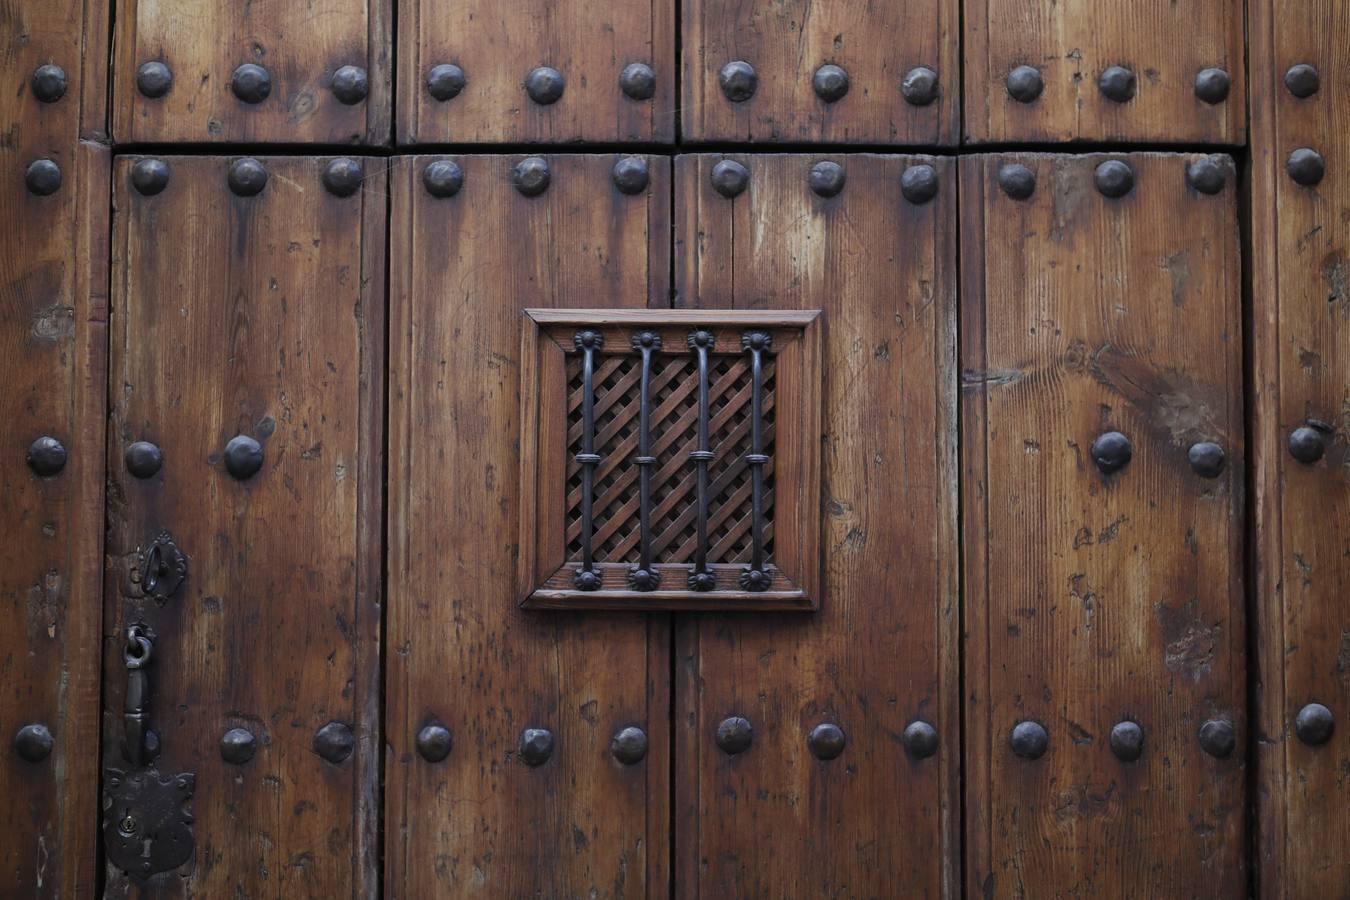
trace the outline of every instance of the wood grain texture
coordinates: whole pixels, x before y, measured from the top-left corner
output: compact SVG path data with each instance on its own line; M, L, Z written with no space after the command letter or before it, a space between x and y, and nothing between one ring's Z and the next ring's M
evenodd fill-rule
M388 620L385 894L390 898L567 896L666 897L669 814L669 618L659 615L524 611L517 606L516 573L520 526L521 331L526 307L663 307L669 292L669 163L650 157L651 184L643 195L622 195L610 181L616 155L548 155L552 184L533 199L517 192L510 175L520 156L458 156L465 184L455 196L438 200L423 190L423 171L436 157L403 157L396 159L392 201ZM643 728L650 742L646 760L624 767L609 754L612 736L627 725ZM418 731L434 721L448 727L455 745L443 762L429 763L414 748ZM531 769L517 755L521 732L528 727L552 730L555 744L548 762Z
M963 520L965 623L967 892L1000 897L1099 896L1241 896L1245 891L1244 812L1244 604L1242 584L1243 437L1239 262L1234 175L1217 196L1201 195L1186 187L1184 155L999 155L962 160ZM1133 458L1122 471L1104 476L1091 461L1090 447L1099 434L1118 429L1133 441ZM1120 200L1106 199L1093 185L1094 168L1107 158L1126 160L1135 172L1135 189ZM1197 730L1212 717L1234 723L1238 748L1228 759L1213 759L1198 745ZM1035 761L1013 755L1009 733L1022 719L1040 722L1050 734L1047 754ZM1142 759L1125 764L1110 749L1110 730L1123 719L1139 723L1146 737ZM1197 441L1217 441L1227 456L1219 478L1203 479L1188 464L1188 448ZM1038 179L1032 198L1014 201L999 188L998 172L1008 162L1026 165Z
M1231 0L1142 0L1071 0L1049 3L1039 0L964 0L965 139L970 142L1011 141L1102 141L1241 144L1245 141L1245 96L1244 20L1242 5ZM1027 64L1042 71L1044 92L1030 105L1011 98L1005 80L1014 68ZM1105 98L1098 87L1102 71L1113 66L1128 67L1136 76L1135 98L1123 103ZM1213 105L1196 98L1195 81L1198 72L1213 66L1228 72L1232 86L1225 101Z
M366 160L363 189L343 199L322 188L326 158L261 158L270 178L261 195L237 198L227 187L228 158L166 157L171 179L162 193L144 197L128 183L134 157L119 159L114 175L113 400L109 460L109 535L106 590L104 760L123 769L124 627L142 620L156 633L149 719L162 738L161 772L195 771L195 860L137 892L113 869L109 871L110 896L373 896L377 874L379 719L380 556L386 176L383 160ZM164 528L190 558L187 581L162 607L145 598L131 578L135 553ZM253 435L264 447L264 467L249 480L238 481L226 472L221 451L235 434ZM335 765L314 752L315 733L331 721L348 725L356 741L353 754ZM165 460L158 474L145 480L132 477L122 459L129 443L145 440L159 445ZM256 736L256 756L241 766L222 761L220 737L239 726Z
M393 39L392 0L326 0L322 3L261 2L240 4L231 0L188 0L164 4L151 0L117 0L113 71L113 129L118 142L231 142L349 144L386 145L391 140ZM271 77L271 92L261 103L249 104L236 97L230 84L235 69L246 62L263 66ZM346 65L365 69L369 91L364 100L349 104L339 101L331 89L333 73ZM137 69L148 61L163 61L172 71L172 87L164 97L148 98L137 89Z
M1313 0L1280 3L1254 0L1250 5L1252 70L1252 334L1255 527L1259 806L1258 872L1261 896L1268 898L1343 897L1350 882L1350 810L1345 793L1350 763L1350 587L1350 235L1350 86L1344 76L1344 49L1350 38L1350 6ZM1335 732L1326 744L1310 747L1295 734L1295 718L1307 703L1323 703L1335 715ZM1311 419L1325 424L1326 455L1313 465L1297 462L1288 451L1288 436ZM1297 148L1313 148L1326 159L1326 176L1315 188L1295 184L1286 171L1287 158ZM1316 66L1321 75L1319 92L1301 100L1285 88L1285 72L1297 64Z
M401 145L440 142L467 143L605 141L671 142L674 138L675 102L674 3L670 0L600 4L577 0L460 0L451 4L434 0L401 0L399 11L399 101L398 140ZM528 73L542 65L560 71L566 83L561 98L548 106L534 102L525 90ZM466 83L459 95L441 102L428 93L427 74L441 63L460 66ZM652 67L655 77L655 95L646 100L629 98L620 88L620 74L634 62Z
M687 141L810 141L950 145L958 142L960 92L959 6L957 0L924 0L879 5L862 0L795 0L725 3L718 0L691 0L682 7L682 137ZM718 80L722 67L735 59L751 63L758 77L758 88L750 99L734 104L723 93ZM925 105L911 105L901 93L901 83L912 69L923 66L938 73L938 98ZM849 73L849 92L831 104L818 97L811 84L818 67L835 64Z
M808 187L808 174L819 155L736 156L750 169L749 188L732 201L716 193L709 180L717 154L677 158L676 304L693 308L822 308L824 313L821 542L823 546L820 611L808 616L697 615L677 620L676 894L680 896L959 896L959 721L956 508L956 379L955 166L931 157L832 155L848 174L845 190L833 199L818 198ZM936 168L940 187L936 199L918 207L901 198L901 173L920 163ZM713 742L718 723L732 714L748 717L755 730L753 746L741 755L727 756ZM848 739L842 755L828 763L811 756L806 737L821 722L837 723ZM907 754L900 735L916 719L933 724L939 735L938 755L920 760Z

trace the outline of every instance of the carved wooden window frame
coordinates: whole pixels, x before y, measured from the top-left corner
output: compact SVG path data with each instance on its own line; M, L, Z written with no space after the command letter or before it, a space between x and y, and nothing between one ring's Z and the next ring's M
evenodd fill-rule
M644 611L811 611L819 603L823 329L820 310L700 310L528 309L523 311L521 369L521 528L517 580L520 605L538 609L628 609ZM588 336L593 362L631 356L640 365L644 345L652 361L642 372L676 362L698 372L694 333L711 335L705 360L719 360L726 379L741 377L738 396L743 400L755 358L772 367L772 452L736 454L740 472L772 470L772 521L756 514L752 528L762 536L772 528L772 550L759 576L748 563L704 559L710 580L690 579L698 565L690 562L653 562L660 585L639 590L641 566L629 560L593 562L594 577L578 574L585 566L569 556L569 491L574 498L580 488L568 486L585 456L595 473L601 456L576 453L577 413L568 406L576 397L584 332L599 335L598 348ZM620 457L642 478L642 459L650 471L656 458L633 453ZM683 453L680 463L696 473L699 459L712 459L712 454ZM643 544L649 546L652 500L644 507ZM659 339L639 346L634 339L645 332ZM744 360L742 371L729 373L733 358ZM669 472L673 453L662 465ZM649 398L647 409L657 417ZM693 362L673 361L677 355Z

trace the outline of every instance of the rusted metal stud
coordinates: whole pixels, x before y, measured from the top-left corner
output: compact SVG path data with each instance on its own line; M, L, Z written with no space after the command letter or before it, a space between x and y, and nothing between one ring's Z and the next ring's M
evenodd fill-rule
M813 90L820 99L828 104L836 103L847 94L850 86L850 79L846 70L836 64L825 64L817 69L812 80Z
M643 101L651 99L655 92L655 73L651 66L644 63L632 63L625 67L620 74L619 81L621 90L625 96L635 101Z
M533 197L541 195L548 189L551 179L551 174L547 161L541 157L533 156L521 160L513 169L512 180L517 190L526 197Z
M253 158L242 158L233 161L229 166L227 179L230 190L239 197L250 197L259 194L264 188L268 179L268 175L265 169L259 161Z
M521 733L519 745L519 754L523 762L532 767L537 767L548 761L552 754L554 747L554 736L550 730L541 728L527 728Z
M734 60L724 65L719 72L719 85L725 97L733 103L739 103L750 99L756 91L758 82L757 74L751 64L742 60Z
M1108 160L1097 166L1094 175L1094 182L1100 193L1107 197L1115 199L1123 197L1133 189L1134 183L1134 173L1131 167L1123 161L1117 160Z
M1104 97L1117 103L1124 103L1133 99L1136 95L1137 83L1136 77L1133 71L1125 67L1116 65L1106 68L1099 77L1098 84L1099 90Z
M1109 431L1096 438L1091 446L1091 458L1100 471L1105 474L1112 474L1124 468L1132 459L1132 443L1126 436L1117 431Z
M313 741L313 749L323 759L333 764L339 764L351 756L355 746L355 738L349 726L341 722L331 721L319 729L315 734Z
M1227 167L1222 161L1213 157L1205 157L1191 161L1186 167L1186 181L1192 188L1201 193L1212 195L1220 193L1226 184L1227 174Z
M1135 722L1126 720L1118 723L1114 726L1110 734L1110 747L1114 755L1123 762L1135 762L1142 756L1144 745L1144 734L1142 728Z
M60 66L51 63L38 66L31 77L31 89L35 97L43 103L54 103L61 99L66 92L68 85L66 73Z
M526 77L525 82L526 91L531 100L540 105L550 105L556 102L562 97L565 90L565 79L558 70L547 66L535 67Z
M322 177L322 182L328 191L338 197L348 197L356 193L361 187L364 177L363 167L354 159L344 157L331 160L326 167Z
M1314 702L1303 706L1296 716L1295 727L1297 735L1302 742L1311 746L1318 746L1326 743L1333 736L1335 725L1333 713L1325 706Z
M265 68L254 63L245 63L235 69L231 78L231 87L234 94L241 101L250 104L262 103L270 94L272 88L271 77Z
M57 192L62 184L62 174L60 168L53 160L44 158L33 161L26 169L25 182L27 189L33 194L39 196L48 196Z
M428 92L432 98L440 102L447 101L457 96L464 89L466 82L465 74L458 65L450 64L438 64L429 70L426 77L426 85Z
M424 169L423 176L424 186L428 193L434 197L442 199L452 197L460 191L463 185L464 177L462 169L456 162L449 160L438 160L430 164Z
M220 755L225 762L236 765L242 765L250 761L255 756L257 744L254 734L248 729L241 727L236 727L225 732L220 741Z
M714 188L719 194L727 198L734 198L745 190L749 182L749 171L741 162L725 159L718 162L713 168L711 174L711 181Z
M1236 747L1236 736L1234 728L1231 722L1225 719L1212 719L1205 722L1201 727L1198 733L1198 740L1203 750L1215 758L1222 759L1229 757Z
M1000 186L1007 196L1016 200L1027 200L1035 193L1036 179L1034 172L1028 166L1013 163L1004 165L999 169L998 180Z
M344 105L355 105L365 100L368 94L368 78L366 69L353 65L344 65L334 72L331 81L330 88L335 98Z
M1193 471L1202 478L1217 478L1224 471L1226 460L1225 452L1219 444L1212 442L1198 442L1190 447L1188 451L1188 458Z
M1317 185L1323 178L1325 174L1325 163L1321 154L1311 148L1300 148L1293 151L1290 155L1287 162L1287 170L1291 178L1298 184L1309 187Z
M1325 450L1325 438L1322 430L1308 425L1304 425L1294 429L1289 438L1288 445L1290 454L1298 461L1305 464L1312 464L1317 462L1323 457Z
M224 453L224 464L229 474L239 480L245 480L253 476L261 469L264 459L263 449L257 440L250 436L241 434L234 437L227 443Z
M937 752L939 744L939 735L934 726L927 722L920 720L915 720L906 727L902 735L902 743L907 753L915 759L925 759L931 757Z
M136 83L138 91L145 97L151 99L157 99L167 95L172 85L173 78L170 68L162 61L152 60L144 63L138 68L136 76Z
M930 201L937 195L939 186L937 173L933 167L925 164L908 167L901 176L901 185L902 195L910 202L917 205L921 205Z
M1203 69L1197 73L1194 84L1195 95L1202 101L1212 105L1220 103L1227 99L1231 86L1231 79L1227 71L1221 68L1212 67Z
M124 462L129 472L138 479L144 479L151 478L160 471L163 463L163 455L161 449L155 444L145 441L138 441L129 445L124 454Z
M647 162L643 157L635 156L629 156L621 159L615 164L612 174L613 182L620 192L629 195L635 195L643 193L647 189L649 182L649 171Z
M420 729L415 739L415 743L418 754L427 762L438 763L446 759L451 751L453 743L452 736L449 730L439 723L429 723Z
M1041 73L1037 68L1027 65L1019 65L1010 71L1006 78L1006 88L1010 96L1015 100L1022 103L1029 104L1038 99L1044 88L1044 84Z
M1284 79L1285 86L1294 97L1301 99L1305 99L1314 95L1320 90L1320 75L1317 69L1313 65L1302 63L1290 67L1285 74Z
M151 158L139 159L133 166L131 172L131 183L137 192L145 196L151 196L159 194L167 186L170 175L169 168L163 160Z
M917 66L908 71L901 83L901 92L906 102L913 106L927 106L936 101L939 95L939 77L936 71L926 66Z
M721 750L729 755L736 755L744 752L752 746L754 734L752 724L745 718L737 716L725 718L717 727L715 737L716 744Z
M1048 747L1048 734L1045 728L1038 722L1028 720L1017 723L1010 734L1010 745L1015 755L1025 759L1032 760L1039 759L1046 751Z
M39 476L44 477L54 476L62 471L67 461L67 450L59 440L50 436L41 436L32 442L27 452L27 462L31 470Z
M845 748L847 741L845 734L835 723L822 723L811 730L808 739L808 746L812 754L817 758L823 761L833 760L842 754Z
M811 190L819 196L827 198L836 196L843 190L846 180L846 175L842 166L833 161L820 161L815 164L810 171L808 178L808 183Z
M621 729L614 735L610 747L611 753L617 761L625 765L633 765L644 759L648 751L648 737L644 730L635 726L629 726Z
M23 726L16 734L14 741L15 751L21 758L30 763L37 763L46 759L50 754L54 746L54 739L49 729L44 724L36 723Z

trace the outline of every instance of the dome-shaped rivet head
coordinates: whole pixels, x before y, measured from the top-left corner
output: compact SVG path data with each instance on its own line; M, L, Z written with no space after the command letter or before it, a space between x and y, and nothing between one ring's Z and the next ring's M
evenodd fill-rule
M808 178L809 188L819 196L827 198L836 196L843 190L846 180L845 172L842 166L833 161L819 161L811 168Z
M537 767L548 761L552 754L554 747L554 736L550 730L541 728L527 728L521 732L519 744L519 754L523 762L532 767Z
M619 81L622 93L630 99L637 101L643 101L651 99L655 92L655 75L652 67L644 63L632 63L625 67L620 74Z
M551 180L551 174L547 161L539 156L523 158L513 169L513 182L518 191L524 196L533 197L543 194L548 188Z
M846 744L846 737L842 729L832 723L822 723L811 730L808 739L808 746L812 754L818 759L825 761L836 759L844 751Z
M1046 751L1048 747L1048 734L1046 730L1040 723L1032 721L1023 721L1016 724L1010 735L1010 745L1015 755L1025 759L1032 760L1039 759Z
M645 191L649 183L649 172L647 163L644 158L635 156L621 158L615 165L612 172L613 182L620 192L629 195L636 195Z
M906 102L913 106L927 106L936 101L939 95L939 77L936 71L926 66L919 66L909 70L902 81L901 86L901 92Z
M1289 452L1298 461L1305 464L1315 463L1323 457L1325 450L1325 441L1323 433L1318 429L1308 426L1300 426L1291 433L1288 442Z
M1317 68L1309 64L1296 64L1288 69L1284 77L1285 86L1293 96L1300 99L1305 99L1316 94L1320 88L1320 76Z
M313 749L322 758L332 764L339 764L352 755L355 745L354 736L349 726L340 722L332 721L318 729L313 740Z
M1229 757L1236 747L1236 736L1234 728L1231 722L1221 719L1212 719L1203 724L1198 733L1198 739L1201 746L1204 751L1215 758L1222 759Z
M424 186L428 193L437 198L450 198L459 192L463 186L464 176L462 169L456 162L449 160L439 160L431 163L424 169L423 176Z
M746 718L735 716L724 719L718 724L715 736L715 742L722 751L729 755L734 755L742 753L749 749L753 742L753 728L750 722Z
M32 194L40 196L48 196L57 192L62 184L62 174L60 168L53 160L44 158L33 161L26 169L25 178L26 187Z
M743 102L750 99L756 91L758 80L755 70L749 63L742 60L734 60L724 65L719 72L719 85L725 97L730 101L736 103Z
M1136 762L1142 755L1144 746L1144 734L1142 728L1136 723L1132 721L1122 721L1115 725L1110 734L1110 747L1114 755L1123 762Z
M1110 66L1103 71L1099 77L1098 84L1099 90L1103 96L1114 102L1123 103L1127 102L1135 97L1137 85L1136 76L1130 69L1120 66Z
M231 80L232 91L239 100L249 104L258 104L265 100L270 94L272 87L270 75L262 66L252 63L244 63L234 70Z
M721 160L713 168L711 174L711 182L716 192L727 198L733 198L739 195L749 186L749 170L740 162L733 160Z
M68 84L66 73L60 66L53 64L44 64L35 69L31 79L31 89L35 97L40 101L46 103L53 103L61 99L66 92Z
M228 730L222 737L220 743L220 755L225 762L236 765L242 765L250 761L255 756L257 743L254 734L246 728L238 727Z
M1091 459L1101 472L1108 475L1120 471L1132 460L1132 443L1126 436L1117 431L1109 431L1097 437L1091 445Z
M939 744L939 735L934 726L925 721L917 720L910 723L905 729L902 735L902 742L906 751L913 759L925 759L933 756L937 752Z
M1220 68L1204 68L1197 74L1194 85L1195 95L1201 100L1212 105L1220 103L1227 99L1231 85L1231 79L1228 73Z
M171 88L173 79L170 68L164 63L160 61L149 61L144 63L138 68L136 76L136 83L138 91L146 98L157 99L166 95Z
M711 572L703 572L691 571L688 578L688 586L690 590L697 591L710 591L715 589L716 585L716 576Z
M131 172L131 183L137 192L145 196L152 196L161 193L167 185L169 180L169 169L164 160L150 158L138 160L133 166Z
M50 754L54 746L54 739L48 728L42 724L38 723L24 726L17 731L14 741L14 746L18 755L27 762L36 763L45 760Z
M1335 725L1333 715L1327 707L1319 703L1310 703L1301 708L1296 717L1295 730L1300 740L1307 745L1316 746L1324 744L1332 737Z
M438 64L429 70L426 77L426 85L428 92L432 98L440 102L447 101L459 95L466 85L466 80L464 72L458 65L450 64Z
M360 188L364 178L363 168L356 160L349 158L338 158L329 162L324 171L322 178L323 184L328 191L338 197L348 197L356 193Z
M347 105L355 105L365 100L368 94L368 77L365 68L353 65L344 65L336 70L333 74L330 87L335 98L341 103Z
M1219 444L1212 442L1198 442L1190 447L1188 451L1188 458L1193 471L1202 478L1217 478L1224 471L1226 458L1223 448Z
M833 103L843 98L848 92L850 85L850 80L847 71L838 65L826 64L817 69L812 80L813 90L820 99L826 103Z
M574 585L578 590L587 591L599 590L602 585L602 580L598 572L593 570L579 569L574 572Z
M644 759L648 751L648 737L644 730L635 726L629 726L621 729L615 734L611 742L610 750L615 759L625 765L633 765Z
M253 158L243 158L233 161L229 166L227 179L230 190L239 197L250 197L258 194L265 188L268 178L268 174L260 162Z
M1034 67L1027 65L1020 65L1010 71L1006 79L1006 88L1010 96L1018 102L1029 104L1038 99L1044 89L1044 84L1040 71Z
M1000 186L1006 195L1015 200L1027 200L1035 193L1036 179L1034 172L1027 166L1020 164L1006 164L999 169L998 180Z
M1308 148L1300 148L1293 151L1290 155L1287 162L1287 170L1291 178L1298 184L1309 187L1317 185L1323 178L1325 174L1325 164L1322 156L1315 150Z
M128 471L135 477L139 479L151 478L160 471L163 463L163 457L162 452L158 446L150 442L144 441L138 441L129 445L124 454L124 461Z
M247 435L237 435L227 443L224 453L224 463L228 473L236 479L243 480L250 478L261 469L264 459L263 448L256 439Z
M916 165L908 168L902 173L901 184L902 195L911 203L921 205L930 201L937 195L939 186L937 173L933 167L928 165Z
M1220 193L1226 184L1227 168L1221 161L1211 157L1205 157L1191 161L1186 167L1186 180L1189 186L1202 194L1213 195Z
M1094 174L1094 182L1099 192L1109 198L1121 198L1130 192L1134 185L1134 173L1130 166L1119 160L1108 160L1097 167Z
M51 477L61 472L67 461L67 450L59 440L49 436L42 436L33 441L28 450L26 458L30 469L40 477Z
M565 88L565 80L559 71L551 67L543 66L534 69L528 74L525 80L525 86L528 96L536 103L540 105L549 105L558 101L563 95Z
M441 724L433 723L426 725L418 731L415 741L417 752L427 762L438 763L446 759L451 751L453 742L451 732Z

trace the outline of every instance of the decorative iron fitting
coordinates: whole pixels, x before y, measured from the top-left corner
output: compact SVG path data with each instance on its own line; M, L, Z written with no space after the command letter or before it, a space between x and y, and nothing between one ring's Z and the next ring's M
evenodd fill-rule
M708 525L710 504L709 489L709 465L716 458L711 449L710 420L709 354L715 343L715 336L706 329L692 331L687 340L689 348L696 354L698 373L698 407L697 448L689 453L696 470L696 540L695 563L689 577L689 589L697 591L709 591L715 588L716 580L708 564L710 545Z
M574 583L578 590L589 591L597 590L601 585L601 578L594 565L594 475L601 458L595 451L595 392L594 378L596 353L603 347L603 336L596 330L578 331L574 338L575 346L582 355L583 400L582 405L582 450L574 457L581 468L581 534L582 566L574 573Z
M619 82L622 92L630 99L636 101L650 100L655 94L655 74L651 66L644 63L632 63L624 68L620 75Z
M138 91L145 97L149 99L160 99L168 93L172 85L173 77L170 69L163 61L152 60L144 63L138 68L136 76L136 83Z
M644 330L632 336L632 347L641 354L639 401L638 451L633 460L639 471L639 564L629 571L629 585L639 591L652 591L660 586L660 576L653 564L651 515L652 511L651 480L653 467L657 461L651 450L651 382L653 354L661 349L661 337L656 331Z
M918 66L908 71L901 84L901 92L906 102L913 106L921 107L931 105L939 97L939 77L936 71L926 66Z
M458 65L450 64L438 64L429 70L426 77L426 88L431 97L438 102L445 102L459 95L466 85L465 73Z
M272 88L271 77L266 69L254 63L245 63L236 68L231 77L231 87L234 94L239 100L249 104L257 104L263 102L270 94Z
M124 455L124 462L129 472L138 479L149 479L159 472L163 464L163 455L161 449L153 443L145 441L137 441L128 446Z
M739 103L750 99L757 90L758 80L757 73L751 64L742 60L734 60L725 64L719 72L719 85L724 95L730 102Z
M1037 68L1027 65L1021 65L1012 69L1007 76L1005 84L1008 93L1015 100L1021 103L1028 104L1037 100L1043 91L1044 85L1042 75Z
M850 86L850 78L846 70L835 64L825 64L818 68L814 74L812 82L813 90L820 99L828 104L832 104L842 99L848 93Z
M519 753L523 762L532 767L537 767L548 761L552 754L554 747L554 736L550 730L542 728L526 728L520 736Z
M752 378L751 407L751 451L744 456L752 475L752 487L751 564L741 572L740 585L748 591L762 592L767 590L772 580L771 574L765 568L765 550L764 469L769 460L764 451L763 392L763 356L771 348L772 336L768 331L749 331L742 335L742 348L750 354Z
M153 657L153 641L143 625L137 624L127 628L123 659L127 674L127 685L124 701L124 728L123 755L129 764L138 768L145 766L157 755L159 747L158 737L148 728L148 710L150 686L148 669Z
M169 531L163 529L141 555L141 564L138 572L141 589L144 596L162 605L177 591L186 577L188 569L188 558L176 545Z

